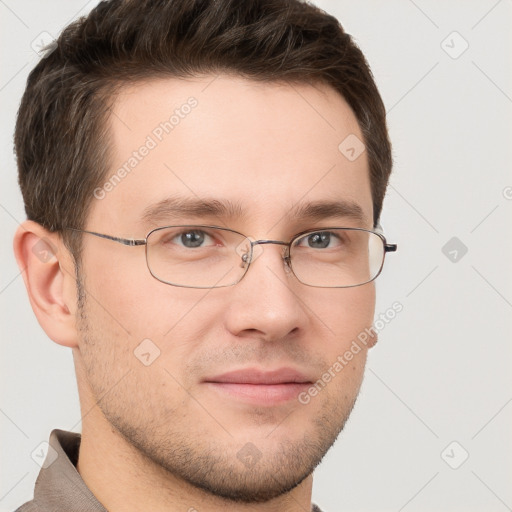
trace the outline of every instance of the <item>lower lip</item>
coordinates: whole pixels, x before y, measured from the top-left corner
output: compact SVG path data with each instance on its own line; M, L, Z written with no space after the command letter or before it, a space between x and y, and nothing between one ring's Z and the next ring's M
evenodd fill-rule
M219 392L240 400L263 405L273 405L296 399L300 393L311 387L311 383L294 383L272 384L253 384L237 383L215 382L207 382L208 385Z

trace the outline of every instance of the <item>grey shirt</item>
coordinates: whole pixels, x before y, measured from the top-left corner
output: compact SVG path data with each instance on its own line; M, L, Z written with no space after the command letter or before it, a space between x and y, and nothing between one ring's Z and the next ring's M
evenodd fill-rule
M81 438L80 434L63 430L55 429L50 434L49 443L50 447L35 484L33 500L26 503L14 512L108 512L88 488L76 469ZM312 505L311 512L322 512L316 505Z

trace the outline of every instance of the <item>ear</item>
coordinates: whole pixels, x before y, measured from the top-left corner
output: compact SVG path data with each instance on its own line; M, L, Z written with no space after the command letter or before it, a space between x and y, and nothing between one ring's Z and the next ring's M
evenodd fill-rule
M52 233L39 224L33 221L25 221L20 225L15 234L13 244L14 251L17 262L22 274L32 308L40 325L49 337L58 344L69 347L78 347L78 339L75 319L77 292L75 273L74 259L63 243L58 233Z

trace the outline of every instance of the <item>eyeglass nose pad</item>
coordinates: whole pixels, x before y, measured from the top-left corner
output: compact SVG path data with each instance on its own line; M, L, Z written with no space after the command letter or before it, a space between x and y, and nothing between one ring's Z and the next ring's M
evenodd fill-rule
M285 255L283 259L284 259L285 265L285 271L286 273L290 273L291 271L291 259L289 255Z
M249 238L245 238L243 241L236 246L235 251L240 258L240 268L246 268L252 261L252 243Z
M249 252L244 253L241 257L241 261L240 266L242 268L246 268L250 262L250 249L249 247Z

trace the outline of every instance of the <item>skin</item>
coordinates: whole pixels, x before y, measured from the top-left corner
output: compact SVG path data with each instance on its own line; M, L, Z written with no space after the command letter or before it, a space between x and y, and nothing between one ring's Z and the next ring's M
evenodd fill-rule
M305 511L311 507L312 472L336 438L350 414L362 382L368 348L376 342L374 338L306 406L295 399L276 404L251 404L213 389L203 379L239 368L273 369L293 366L314 383L350 346L359 333L372 325L375 303L375 283L344 289L314 288L299 283L282 261L283 246L264 245L243 280L234 286L209 290L169 286L153 278L146 267L144 247L129 247L85 234L79 284L75 279L74 263L57 233L50 233L28 220L17 231L13 245L38 322L52 340L73 350L82 414L82 439L77 470L93 493L109 511ZM366 152L351 163L337 148L350 133L363 139L354 114L341 96L327 85L265 84L223 74L186 80L158 79L126 87L116 99L110 121L113 155L110 177L169 115L192 95L199 103L103 200L93 198L85 229L127 238L144 238L150 229L167 223L145 224L140 220L145 207L172 195L240 202L246 215L227 218L188 216L175 223L215 224L232 228L256 239L288 240L297 232L324 226L351 226L371 229L373 213ZM305 201L350 199L362 208L366 221L334 216L312 222L285 218L293 206ZM143 339L151 339L161 354L147 367L133 353ZM52 244L54 256L43 262L31 250L42 238ZM244 446L253 451L257 460L250 468L236 456Z

